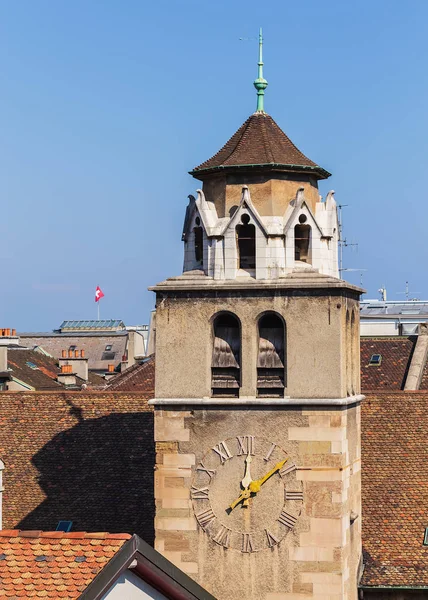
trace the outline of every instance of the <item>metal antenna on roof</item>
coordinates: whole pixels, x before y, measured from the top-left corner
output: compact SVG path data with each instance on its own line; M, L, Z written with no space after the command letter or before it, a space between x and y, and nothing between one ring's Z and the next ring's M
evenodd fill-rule
M257 108L256 112L264 113L264 96L265 90L268 84L267 80L263 79L263 58L262 60L263 43L262 28L260 28L259 33L259 46L258 69L258 76L254 82L254 86L257 91Z
M340 250L339 257L339 274L343 273L341 271L352 270L343 268L343 248L348 247L354 247L358 248L358 243L354 243L348 242L346 238L343 237L343 231L342 210L343 208L349 206L341 204L338 207L338 216L339 238L339 252ZM361 271L361 269L354 269L358 271Z
M405 290L404 292L398 292L396 293L400 295L404 294L406 297L406 301L412 300L413 301L418 301L419 299L420 298L412 297L414 298L409 298L410 294L409 289L409 283L410 282L406 281L406 285ZM411 292L412 296L414 294L419 294L422 292Z

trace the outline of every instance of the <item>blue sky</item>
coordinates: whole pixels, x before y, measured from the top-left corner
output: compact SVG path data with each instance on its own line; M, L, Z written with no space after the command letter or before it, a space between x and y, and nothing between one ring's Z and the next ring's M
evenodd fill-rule
M95 286L99 284L105 293L100 317L124 319L127 324L147 323L155 296L146 287L182 271L181 229L188 195L199 186L186 172L216 152L255 109L256 99L252 83L256 75L258 26L263 26L265 42L266 109L305 154L334 174L320 187L323 194L335 188L337 202L344 204L344 232L349 242L358 242L358 250L345 249L345 267L367 269L362 280L370 298L377 297L377 289L385 283L390 299L400 299L407 279L419 297L427 299L427 236L428 87L427 2L313 0L297 3L272 0L262 3L251 0L159 0L153 4L142 0L75 0L71 2L47 0L0 1L0 195L2 206L0 256L3 284L0 298L2 326L34 331L55 329L63 319L96 318ZM361 274L351 271L346 278L357 284Z

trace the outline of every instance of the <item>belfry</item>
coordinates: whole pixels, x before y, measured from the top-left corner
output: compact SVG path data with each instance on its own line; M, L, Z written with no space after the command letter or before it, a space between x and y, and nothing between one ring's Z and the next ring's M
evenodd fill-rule
M184 272L152 287L156 294L156 386L154 399L156 452L156 548L220 600L251 598L269 600L319 599L356 600L361 554L360 416L359 357L359 297L362 290L340 279L338 268L339 225L333 191L323 201L318 192L318 180L330 177L328 172L304 155L264 110L264 95L267 83L263 76L262 35L260 30L256 110L218 152L190 173L203 184L195 197L190 195L183 228Z

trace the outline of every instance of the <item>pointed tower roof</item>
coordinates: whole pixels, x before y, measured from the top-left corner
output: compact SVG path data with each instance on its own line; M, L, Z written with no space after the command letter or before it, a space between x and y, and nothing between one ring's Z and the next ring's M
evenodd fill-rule
M263 76L263 66L262 53L263 41L262 32L260 28L259 37L258 75L253 84L257 92L257 109L216 154L209 159L193 169L190 173L197 179L203 179L206 174L227 169L229 171L259 168L257 169L294 172L311 172L319 179L325 179L329 177L330 173L305 156L293 143L272 118L264 110L264 96L268 83Z
M230 171L238 169L260 167L258 168L297 172L308 171L314 173L318 179L325 179L329 177L330 173L305 156L293 143L270 116L263 112L256 112L248 118L245 122L220 150L214 156L195 168L190 174L199 179L205 174L226 169Z

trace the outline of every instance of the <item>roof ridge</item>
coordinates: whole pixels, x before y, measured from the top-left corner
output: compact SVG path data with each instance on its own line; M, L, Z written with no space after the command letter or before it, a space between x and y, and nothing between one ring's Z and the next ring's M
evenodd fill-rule
M41 538L64 539L98 539L102 540L109 539L130 539L132 535L125 533L92 532L71 532L53 531L31 530L20 530L17 529L13 530L0 530L0 538L20 537L25 538Z

